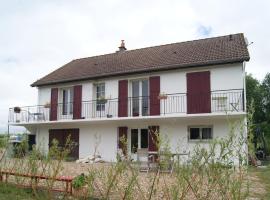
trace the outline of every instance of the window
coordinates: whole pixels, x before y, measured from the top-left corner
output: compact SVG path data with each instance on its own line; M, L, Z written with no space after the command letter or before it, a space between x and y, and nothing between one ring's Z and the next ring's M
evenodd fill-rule
M105 83L100 83L95 85L96 88L95 92L96 90L96 101L97 99L96 110L99 111L105 111L105 100L104 102L105 98Z
M193 140L200 139L200 128L190 128L190 139Z
M61 92L61 98L59 99L62 99L62 115L66 115L74 113L73 112L73 88L64 88L60 90Z
M140 116L138 115L146 116L148 115L149 105L149 83L148 79L143 79L145 80L135 80L131 82L131 87L132 103L131 101L132 107L132 116Z
M199 141L209 140L213 138L213 134L212 127L210 126L193 126L188 128L189 136L189 140L192 141L192 140Z

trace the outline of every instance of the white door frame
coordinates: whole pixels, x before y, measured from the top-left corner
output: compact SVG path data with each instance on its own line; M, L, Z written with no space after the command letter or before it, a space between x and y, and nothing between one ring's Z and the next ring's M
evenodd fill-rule
M148 80L148 96L150 96L150 94L149 79L147 78L141 78L137 79L133 79L129 81L130 84L129 89L128 96L132 98L131 99L128 104L129 104L128 106L130 107L127 107L132 109L128 109L130 113L129 112L129 116L133 116L133 98L132 94L133 94L132 86L132 82L137 81L139 81L139 98L138 96L139 104L139 116L142 116L142 98L143 100L142 95L142 81L144 80ZM148 99L148 109L150 109L149 106L150 105L149 98Z
M142 148L141 147L141 133L142 129L148 130L148 128L147 127L143 127L141 128L130 128L129 127L127 136L128 146L127 144L128 148L128 154L132 156L130 157L135 160L137 160L137 153L132 153L131 150L131 130L133 129L137 129L138 131L138 149Z

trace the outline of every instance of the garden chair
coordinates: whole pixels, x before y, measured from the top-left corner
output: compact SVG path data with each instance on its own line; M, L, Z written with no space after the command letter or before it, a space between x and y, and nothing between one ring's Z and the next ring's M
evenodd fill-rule
M148 153L148 149L147 148L143 148L141 149L137 149L137 159L139 166L140 173L141 172L146 172L148 173L151 168L152 167L154 162L153 157L153 155L149 155Z
M159 171L161 172L168 173L172 173L174 168L175 162L173 154L168 153L166 152L162 152L162 150L159 154L158 160L159 166Z
M234 111L239 112L239 109L241 109L240 105L242 97L242 95L239 95L238 99L234 102L231 102L230 105L231 105L233 109L230 111Z

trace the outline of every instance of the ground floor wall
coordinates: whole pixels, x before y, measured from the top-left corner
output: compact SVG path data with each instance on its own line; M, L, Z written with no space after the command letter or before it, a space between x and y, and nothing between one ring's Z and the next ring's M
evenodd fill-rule
M242 119L231 119L229 120L225 118L217 119L205 119L202 118L198 119L179 119L139 120L134 120L111 122L95 123L89 123L75 124L77 123L47 125L39 126L35 129L37 145L44 149L44 151L48 151L49 137L49 129L69 129L79 128L79 157L82 158L96 154L99 154L106 161L115 161L118 148L118 127L127 127L128 152L131 153L131 129L148 129L149 126L159 126L159 132L160 136L166 138L170 145L172 152L192 152L195 146L198 145L208 148L210 140L200 141L193 141L189 139L189 127L196 126L212 126L212 131L213 139L218 138L223 138L228 136L230 132L235 132L236 135L245 134L245 128Z

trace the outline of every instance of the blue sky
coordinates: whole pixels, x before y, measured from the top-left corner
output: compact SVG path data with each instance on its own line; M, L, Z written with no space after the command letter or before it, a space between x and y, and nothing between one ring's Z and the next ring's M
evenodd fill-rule
M121 39L125 39L127 48L131 49L195 39L243 32L250 42L255 42L249 48L252 60L247 64L247 72L255 75L260 81L269 70L268 57L270 50L270 30L268 26L270 21L270 2L266 0L255 1L247 0L229 0L225 1L213 0L146 0L138 0L134 1L128 0L56 0L10 0L6 1L0 0L0 72L1 76L0 83L1 90L0 109L0 131L6 130L7 124L8 108L19 105L35 105L37 101L37 89L29 87L31 83L73 59L114 52L119 45Z

